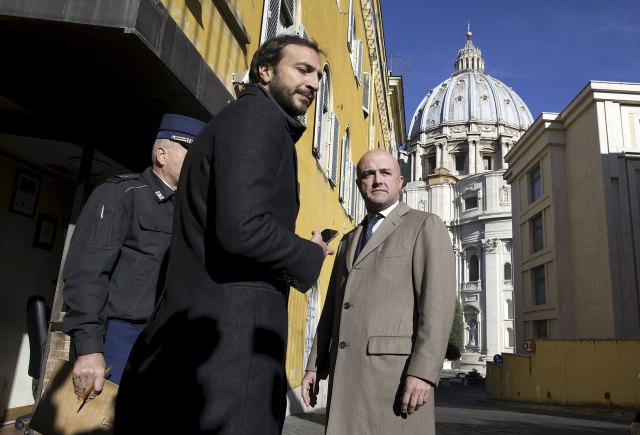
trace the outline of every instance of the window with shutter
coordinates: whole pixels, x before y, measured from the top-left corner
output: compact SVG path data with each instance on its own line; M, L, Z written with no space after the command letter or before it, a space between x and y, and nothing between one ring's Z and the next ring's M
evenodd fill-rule
M362 74L362 70L363 40L356 40L355 45L355 52L354 73L357 81L360 82Z
M335 113L332 113L331 119L332 133L330 148L330 155L329 164L327 170L327 175L329 179L333 186L337 186L337 168L338 162L339 144L340 122Z
M300 37L305 39L308 40L310 39L308 34L306 31L305 27L301 24L300 24L296 33ZM307 126L307 113L305 113L305 114L298 117L298 118L303 125ZM317 94L316 97L317 99Z
M350 187L351 185L350 194L350 202L351 206L350 210L349 215L355 220L357 216L357 210L358 194L356 182L356 169L355 165L351 162L351 168Z
M369 148L370 150L374 148L375 140L375 136L376 132L375 128L376 126L374 120L375 122L375 111L370 111L370 127L369 144Z
M321 79L319 83L319 89L316 96L315 122L314 131L313 152L324 170L324 163L326 152L326 145L329 109L329 85L330 80L327 68L324 68Z
M362 89L363 93L362 100L362 107L365 114L369 114L370 108L370 72L364 72L362 78Z
M349 52L351 53L353 49L353 42L355 34L355 21L353 4L353 0L350 0L349 4L348 21L347 44Z
M278 32L278 25L280 13L281 0L266 0L265 3L265 8L263 16L263 23L261 35L261 42L263 42L267 39L277 36Z
M310 38L305 28L301 23L298 27L298 31L297 32L298 36L307 40L311 39Z
M305 344L304 353L303 366L305 368L312 348L315 336L315 332L317 327L318 311L318 284L317 281L307 293L307 308L306 325Z
M295 0L283 0L281 6L281 11L282 9L284 15L283 20L285 22L293 23L295 20Z
M348 190L350 179L349 175L350 149L350 145L349 128L347 128L344 135L343 142L341 163L340 184L340 188L339 199L341 203L342 203L346 211L346 205L349 199Z
M296 0L265 0L265 9L263 15L263 24L261 34L261 43L268 39L286 33L294 33L295 11Z

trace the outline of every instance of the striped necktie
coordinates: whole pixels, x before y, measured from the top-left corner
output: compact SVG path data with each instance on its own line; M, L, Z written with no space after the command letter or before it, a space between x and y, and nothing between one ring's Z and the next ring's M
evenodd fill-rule
M384 216L379 213L375 213L369 217L367 222L363 236L361 247L362 249L373 235L373 229L378 221Z

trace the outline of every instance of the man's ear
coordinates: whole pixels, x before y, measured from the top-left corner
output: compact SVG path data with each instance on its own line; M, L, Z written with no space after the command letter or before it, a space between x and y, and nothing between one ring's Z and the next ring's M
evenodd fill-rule
M167 151L165 147L163 146L158 146L156 150L156 162L157 166L161 167L166 165L168 157Z
M265 64L266 65L259 65L258 68L261 84L265 85L265 86L269 84L271 81L273 77L273 67Z

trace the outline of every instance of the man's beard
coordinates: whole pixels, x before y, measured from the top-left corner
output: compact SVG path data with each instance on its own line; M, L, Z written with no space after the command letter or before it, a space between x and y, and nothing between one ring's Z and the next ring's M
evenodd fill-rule
M296 103L294 97L296 93L304 95L309 98L309 104L313 103L314 93L304 88L294 88L292 89L288 88L282 83L276 70L273 79L270 84L269 88L271 94L274 98L286 112L292 116L300 116L306 114L308 106L303 103Z

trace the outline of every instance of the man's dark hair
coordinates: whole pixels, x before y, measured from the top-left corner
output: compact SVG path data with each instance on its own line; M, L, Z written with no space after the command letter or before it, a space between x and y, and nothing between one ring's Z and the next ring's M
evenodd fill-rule
M308 47L314 50L319 54L324 54L315 41L303 38L296 35L281 35L266 40L259 48L254 55L250 65L249 78L250 83L259 83L260 79L259 66L265 65L275 67L279 63L283 56L283 50L287 45L294 44Z

